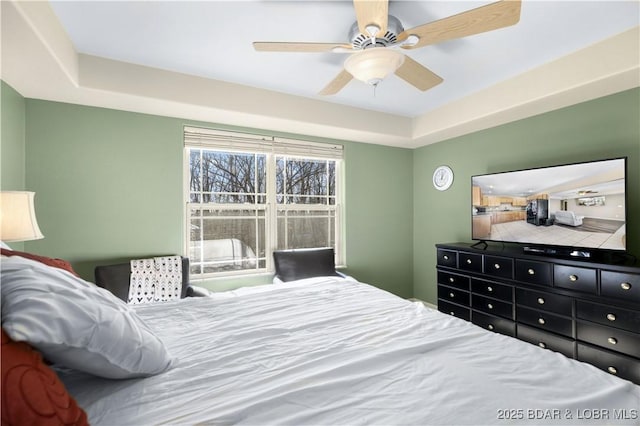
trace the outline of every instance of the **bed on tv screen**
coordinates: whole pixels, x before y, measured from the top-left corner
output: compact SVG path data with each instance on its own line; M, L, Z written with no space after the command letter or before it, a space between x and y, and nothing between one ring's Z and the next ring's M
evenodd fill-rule
M552 246L587 249L626 251L626 158L611 159L472 176L472 237L476 240L520 243L543 247Z

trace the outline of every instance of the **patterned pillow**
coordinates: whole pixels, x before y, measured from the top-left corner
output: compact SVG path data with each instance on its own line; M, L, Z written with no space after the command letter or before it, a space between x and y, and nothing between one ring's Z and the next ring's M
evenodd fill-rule
M2 328L1 343L1 360L2 386L1 415L2 425L22 425L26 424L39 425L88 425L86 413L78 406L76 402L67 392L63 384L52 369L45 365L40 354L25 343L12 341Z

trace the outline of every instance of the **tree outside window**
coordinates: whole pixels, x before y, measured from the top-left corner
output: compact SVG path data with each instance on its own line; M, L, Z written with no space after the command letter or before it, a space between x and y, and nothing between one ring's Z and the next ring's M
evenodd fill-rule
M339 252L336 242L339 229L338 167L340 160L308 158L260 152L236 152L188 146L188 228L188 246L192 274L211 274L265 272L270 269L270 258L273 249L307 248L312 247L334 247Z

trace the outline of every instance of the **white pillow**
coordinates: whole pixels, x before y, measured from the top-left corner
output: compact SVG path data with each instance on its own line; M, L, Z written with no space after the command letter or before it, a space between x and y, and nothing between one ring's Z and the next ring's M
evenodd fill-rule
M11 250L12 250L10 246L9 246L4 242L0 240L0 247L4 249Z
M39 350L49 361L98 376L117 379L153 375L168 369L172 361L163 343L127 305L108 291L58 268L50 267L39 262L17 256L1 258L1 307L2 327L13 340L27 342Z

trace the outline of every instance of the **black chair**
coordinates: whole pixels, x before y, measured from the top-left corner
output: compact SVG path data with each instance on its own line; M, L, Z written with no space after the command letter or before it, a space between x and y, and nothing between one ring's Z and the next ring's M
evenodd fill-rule
M334 276L347 277L343 274L335 270L335 257L333 248L328 247L326 248L292 249L288 250L277 250L273 252L273 256L275 267L275 277L281 281L286 282L301 279L322 276Z
M131 269L130 262L125 263L97 266L94 270L95 278L95 282L98 286L106 289L122 300L127 301L129 293L129 289ZM189 285L189 259L182 256L182 287L181 298L188 297L200 297L209 295L209 291L203 288Z

